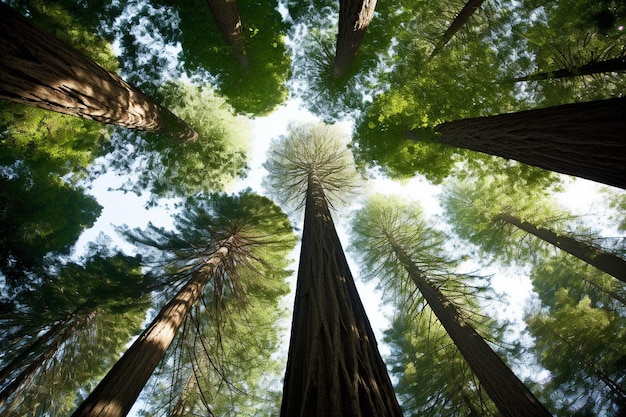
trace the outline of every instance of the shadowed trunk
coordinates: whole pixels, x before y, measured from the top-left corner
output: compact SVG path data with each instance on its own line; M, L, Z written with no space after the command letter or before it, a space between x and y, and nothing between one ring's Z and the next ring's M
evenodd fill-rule
M446 31L435 47L430 56L431 59L438 53L467 22L476 10L480 8L484 0L468 0L467 2Z
M218 27L233 50L237 59L242 66L247 69L249 66L249 62L245 52L244 38L242 32L242 25L236 0L206 0L207 4Z
M516 417L551 416L550 412L541 404L522 382L490 347L471 325L467 323L451 302L423 276L422 272L411 260L404 250L392 241L391 246L420 292L447 332L494 403L503 416L510 417Z
M501 213L497 219L517 227L522 230L535 236L555 246L579 259L620 280L626 283L626 261L617 256L610 253L586 244L568 236L559 234L547 229L539 228L528 222L506 213Z
M335 78L341 78L346 74L353 62L364 37L367 28L372 20L377 0L340 0L339 20L335 59L334 61L333 74Z
M378 350L374 335L359 297L328 208L328 204L318 178L310 173L307 190L305 216L290 343L283 393L281 417L325 416L384 417L402 416L401 411L385 366Z
M217 269L229 253L229 247L234 240L232 236L208 259L200 270L194 273L189 281L163 309L132 345L116 363L89 396L71 416L76 417L122 417L127 415L154 370L163 357L188 313L199 298L205 287L214 275Z
M548 72L542 72L519 77L514 79L515 82L530 81L536 81L549 79L566 78L578 76L589 75L612 72L621 72L626 71L626 56L602 61L593 62L573 68L566 68Z
M194 140L198 134L180 119L137 89L84 55L66 45L48 33L38 28L10 7L0 2L0 56L0 98L61 113L105 123L118 125L128 128L171 135L181 139Z
M439 134L435 141L454 146L514 160L553 171L576 176L626 189L626 141L623 136L626 131L626 97L599 101L565 105L492 116L458 120L438 125L435 129ZM420 140L419 131L411 131L407 137Z

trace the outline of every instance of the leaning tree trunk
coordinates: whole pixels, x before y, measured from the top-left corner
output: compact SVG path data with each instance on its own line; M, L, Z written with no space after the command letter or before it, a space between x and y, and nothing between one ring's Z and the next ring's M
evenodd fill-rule
M579 241L569 236L556 233L548 229L540 228L528 222L506 213L502 213L497 216L497 219L512 225L545 241L610 275L626 283L626 261L615 255Z
M541 72L520 77L514 79L515 82L532 81L536 81L549 79L566 78L612 72L621 72L626 71L626 56L622 57L588 63L575 68L565 68L547 72Z
M342 417L347 416L391 417L402 415L387 370L378 350L374 335L361 302L334 226L322 188L316 176L310 174L306 199L305 216L290 343L284 384L281 417L326 416Z
M217 268L222 264L223 260L229 253L229 247L233 240L232 236L227 242L208 259L200 270L194 273L190 280L160 312L152 322L117 362L88 397L71 416L74 417L122 417L127 415L155 368L163 357L188 313L199 298L204 288L214 275Z
M245 52L245 48L244 39L242 31L242 24L236 0L206 0L207 4L218 27L228 43L232 48L239 63L245 68L249 68L249 62Z
M480 8L484 0L468 0L462 9L448 28L431 53L430 58L433 58L452 38L467 22L476 10Z
M468 324L451 302L437 289L429 283L420 270L400 246L392 242L391 245L396 255L407 271L418 289L433 311L446 331L468 363L472 371L476 376L502 415L508 417L518 417L551 416L550 412L543 406L523 383L491 348L469 323Z
M565 105L492 116L458 120L438 125L435 129L439 134L435 141L517 161L549 170L576 176L626 189L626 141L623 136L626 131L626 97L613 99ZM409 137L419 138L419 131L409 133Z
M49 110L109 124L114 124L133 129L173 135L182 139L193 140L197 138L196 132L180 119L137 89L81 53L68 46L53 36L35 26L13 9L0 2L0 71L0 99L12 101Z
M353 62L364 37L367 28L372 20L377 0L340 0L339 18L335 60L334 61L333 74L335 78L341 78L346 74Z

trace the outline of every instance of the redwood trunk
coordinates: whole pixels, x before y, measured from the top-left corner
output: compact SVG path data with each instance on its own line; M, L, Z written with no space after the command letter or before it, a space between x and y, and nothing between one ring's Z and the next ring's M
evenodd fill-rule
M626 57L620 57L586 64L573 68L566 68L548 72L542 72L528 75L514 79L515 82L528 81L536 81L549 79L566 78L585 75L589 75L612 72L621 72L626 71Z
M198 136L186 123L134 87L100 66L88 57L69 47L48 33L38 28L10 7L0 2L0 56L0 98L49 110L109 124L114 124L133 129L173 135L182 139L195 140Z
M377 0L340 0L340 4L336 52L333 71L334 78L340 78L344 76L352 64L364 37L367 28L372 20Z
M316 176L310 176L306 200L305 216L290 343L284 384L281 417L325 416L332 417L352 416L357 417L390 417L402 415L387 370L378 350L374 335L359 297L324 196L322 188Z
M480 8L484 0L468 0L467 2L451 24L435 47L430 56L430 58L434 57L452 38L467 22L476 10Z
M581 260L626 283L626 261L615 255L586 244L568 236L559 234L547 229L537 227L530 223L509 214L503 213L498 216L498 219L515 226L557 247Z
M206 263L201 270L195 273L187 283L165 307L117 362L89 396L71 416L75 417L121 417L126 416L132 407L149 378L160 361L174 338L178 329L223 260L229 254L228 243L218 250Z
M434 129L440 133L437 141L450 145L518 161L549 170L576 176L626 189L626 97L606 100L565 105L492 116L458 120L441 124Z
M245 52L244 38L242 32L242 24L236 0L206 0L207 4L218 27L228 43L232 48L238 61L247 69L249 66L249 62Z
M503 416L510 417L518 417L551 416L550 412L538 401L532 393L491 348L470 324L466 322L451 302L437 289L431 285L401 247L392 243L394 251L424 298L427 302L445 329L496 406Z

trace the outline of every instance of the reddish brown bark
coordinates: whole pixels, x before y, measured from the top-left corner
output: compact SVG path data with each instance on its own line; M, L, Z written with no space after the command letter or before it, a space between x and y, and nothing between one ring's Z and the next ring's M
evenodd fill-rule
M409 274L411 278L445 329L496 406L503 416L510 417L516 417L551 416L550 412L543 406L523 383L491 348L469 323L465 321L463 317L449 300L436 288L430 284L423 274L399 245L392 243L393 250Z
M431 53L430 58L434 57L452 38L467 22L476 10L480 8L484 0L468 0L462 9L450 25Z
M198 135L186 123L134 87L100 66L89 58L66 45L48 33L38 28L10 7L0 2L0 56L0 98L49 110L109 124L114 124L129 128L172 135L182 139L195 140Z
M242 25L236 0L206 0L209 8L216 23L228 43L232 48L238 61L246 68L250 65L245 52L244 38L242 32Z
M626 189L626 98L613 99L565 105L478 118L466 119L440 124L434 130L440 134L436 140L446 144L518 161L553 171L576 176ZM409 136L419 136L419 132L412 132Z
M340 0L340 5L336 53L334 63L333 74L335 78L340 78L344 76L352 64L357 54L359 48L362 42L367 28L372 20L377 0Z
M281 417L325 416L384 417L402 416L401 411L385 366L378 350L374 335L359 297L332 220L319 180L314 176L310 176L306 200L305 216L290 343L281 410Z
M497 218L539 238L559 248L581 260L626 283L626 261L615 255L610 253L586 244L566 235L556 233L550 230L544 228L540 228L528 222L506 213L502 213Z
M565 68L547 72L542 72L519 77L514 79L515 82L528 81L536 81L550 79L567 78L571 77L596 74L614 72L621 72L626 71L626 56L602 61L593 62L573 68Z
M132 407L149 378L160 361L174 338L178 329L223 260L229 253L230 240L211 257L199 271L195 273L187 283L162 310L107 374L94 390L72 415L74 417L121 417L126 416Z

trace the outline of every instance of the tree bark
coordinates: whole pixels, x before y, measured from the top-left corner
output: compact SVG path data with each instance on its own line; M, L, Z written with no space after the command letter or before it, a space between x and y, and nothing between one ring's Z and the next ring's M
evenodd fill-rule
M315 175L309 174L303 235L297 282L290 344L284 383L281 417L325 416L332 417L390 417L402 415L387 370L378 350L374 335L359 297L333 222L319 179Z
M502 415L508 417L516 417L551 416L550 412L543 406L523 383L491 348L469 323L468 324L451 302L437 289L429 283L420 270L399 245L391 242L391 246L413 281L471 368Z
M626 97L613 99L565 105L492 116L458 120L438 125L434 130L440 134L434 141L518 161L553 171L576 176L626 189L626 142L625 138L626 126ZM407 136L419 139L419 131L413 131Z
M103 68L86 56L66 45L48 33L36 27L12 8L0 2L0 56L0 99L12 101L49 110L109 124L114 124L129 128L172 135L181 139L192 140L197 139L197 133L184 122L165 108L159 105L146 95L117 76Z
M340 0L340 4L338 30L335 59L334 61L333 74L335 78L340 78L344 76L352 64L357 54L359 48L362 42L367 28L372 20L377 0Z
M218 27L233 50L237 59L242 66L247 69L249 66L249 62L245 52L244 38L242 32L242 24L236 0L206 0L207 4Z
M476 10L480 8L484 0L468 0L462 9L447 29L433 50L430 56L431 59L438 53L467 22Z
M187 283L165 307L161 310L157 316L112 368L89 396L71 416L75 417L122 417L127 415L149 378L160 361L174 338L178 329L223 260L229 253L229 246L233 240L232 236L227 242L208 259L203 267L193 275Z
M579 241L571 237L565 235L559 234L547 229L537 227L532 224L507 213L501 213L497 219L512 225L545 241L610 275L626 283L626 261L615 255Z
M520 77L514 79L515 82L533 81L537 81L549 79L568 78L577 76L598 74L612 72L621 72L626 71L626 56L610 59L603 61L592 62L573 68L565 68L547 72L541 72Z

